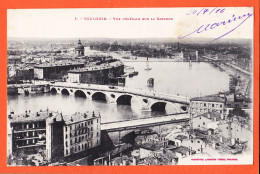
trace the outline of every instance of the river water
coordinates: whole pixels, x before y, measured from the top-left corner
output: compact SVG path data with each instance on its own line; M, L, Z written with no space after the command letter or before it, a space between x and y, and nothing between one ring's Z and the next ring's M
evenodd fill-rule
M229 77L227 73L219 71L218 69L207 63L192 63L191 65L187 62L149 62L150 71L143 70L147 67L146 62L125 62L125 65L134 67L139 73L138 75L131 78L126 78L126 87L131 88L135 88L145 90L153 90L160 93L177 94L184 96L193 97L218 93L229 89ZM107 122L131 119L147 117L165 114L161 112L153 112L141 111L137 101L132 98L131 106L111 104L101 101L87 100L83 98L58 94L51 94L31 94L28 96L20 95L12 96L8 96L7 107L8 113L11 109L16 113L23 113L27 110L31 110L33 112L48 108L55 111L62 111L63 114L69 114L77 112L95 111L101 114L102 122ZM152 89L147 87L147 80L150 78L154 78L154 88ZM166 105L166 113L174 113L174 107Z

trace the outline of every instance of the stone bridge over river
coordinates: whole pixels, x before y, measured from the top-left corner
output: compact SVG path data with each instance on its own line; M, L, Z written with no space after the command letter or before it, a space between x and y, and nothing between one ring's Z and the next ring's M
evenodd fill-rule
M103 85L99 85L79 84L62 82L50 83L50 91L55 93L71 95L85 97L86 99L97 100L103 100L109 103L122 104L127 105L131 105L131 99L134 97L143 110L147 111L160 110L160 111L165 110L166 104L171 105L175 108L178 113L187 111L189 103L189 98L177 95L165 94L160 93L152 91L148 91L142 90L123 87L114 87Z

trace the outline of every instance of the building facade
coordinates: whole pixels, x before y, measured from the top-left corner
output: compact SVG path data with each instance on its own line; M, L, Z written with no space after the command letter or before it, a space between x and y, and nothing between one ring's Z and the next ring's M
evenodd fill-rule
M8 155L10 155L14 153L18 154L21 153L30 154L34 153L38 153L40 149L45 150L46 138L45 140L46 130L46 123L45 121L48 116L48 111L42 111L34 113L29 112L31 111L26 111L25 114L21 114L15 115L12 111L8 116Z
M117 78L124 74L124 66L122 62L120 61L114 61L114 62L88 67L83 68L79 69L71 70L68 72L68 82L77 83L97 84L106 85L110 83L111 83L112 80Z
M48 118L47 123L48 121L47 128L47 136L49 140L47 143L47 159L50 161L54 160L57 156L65 158L78 153L86 151L92 148L100 145L101 141L100 137L101 137L100 115L96 115L93 111L93 113L76 113L70 116L66 116L58 115L54 117ZM59 139L64 141L59 141L55 138L62 137Z
M208 96L192 98L190 101L190 112L192 116L192 117L206 113L216 112L220 113L222 119L224 119L225 113L224 114L225 104L226 100L225 97L221 97L216 95L211 95L213 96Z
M68 71L72 69L80 68L84 67L84 63L80 63L68 62L66 63L51 63L36 65L34 67L34 78L37 79L62 79L66 74L67 76Z
M35 113L31 113L27 110L25 114L17 115L11 112L8 116L8 155L16 155L17 153L28 154L36 154L40 152L40 151L44 151L48 162L64 161L64 159L78 153L86 151L101 144L101 127L100 125L101 121L101 116L94 113L76 113L72 115L64 115L61 113L56 112L52 112L47 109L46 111L40 111Z

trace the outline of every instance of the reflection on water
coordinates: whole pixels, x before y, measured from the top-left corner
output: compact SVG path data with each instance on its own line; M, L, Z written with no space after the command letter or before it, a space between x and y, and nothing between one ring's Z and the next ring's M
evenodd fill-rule
M150 78L154 78L155 82L154 90L158 92L191 96L191 97L216 93L228 89L229 76L225 72L221 72L205 63L193 63L191 68L189 68L189 64L185 62L150 62L150 67L153 69L149 71L145 71L146 66L146 62L128 62L127 65L134 66L139 73L139 75L132 78L126 78L126 87L139 88L144 90L148 90L147 81ZM26 110L30 110L33 112L48 108L55 111L61 111L65 114L69 114L77 112L95 111L101 114L102 122L108 122L129 119L133 119L154 116L159 114L163 114L163 112L142 112L138 102L132 97L131 106L124 105L108 104L106 102L89 100L83 98L71 96L55 94L31 94L28 96L21 95L17 96L8 96L7 107L8 112L12 109L16 113L22 113ZM175 111L174 107L168 103L166 106L166 113L171 113Z

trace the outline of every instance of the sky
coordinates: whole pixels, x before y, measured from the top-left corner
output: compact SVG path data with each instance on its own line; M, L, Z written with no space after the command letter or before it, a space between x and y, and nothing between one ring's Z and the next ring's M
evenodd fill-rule
M193 32L203 25L212 24L230 20L235 16L236 17L253 12L253 8L248 7L222 8L209 7L205 14L202 13L207 9L199 8L115 8L105 9L100 8L84 9L9 9L7 13L7 34L8 38L14 37L29 38L170 38L175 39ZM225 25L216 26L200 33L194 33L186 37L211 38L217 38L236 28L236 29L223 37L224 38L242 38L253 39L253 16L251 16L241 24L241 23L246 17L242 18ZM149 18L150 20L121 20L125 17L140 18ZM87 18L93 17L104 18L106 17L109 20L84 20L85 16ZM172 18L172 20L151 20L152 18L157 19L157 17L162 18ZM216 13L217 9L223 9L222 14L220 10ZM114 18L122 18L119 20L114 20Z

